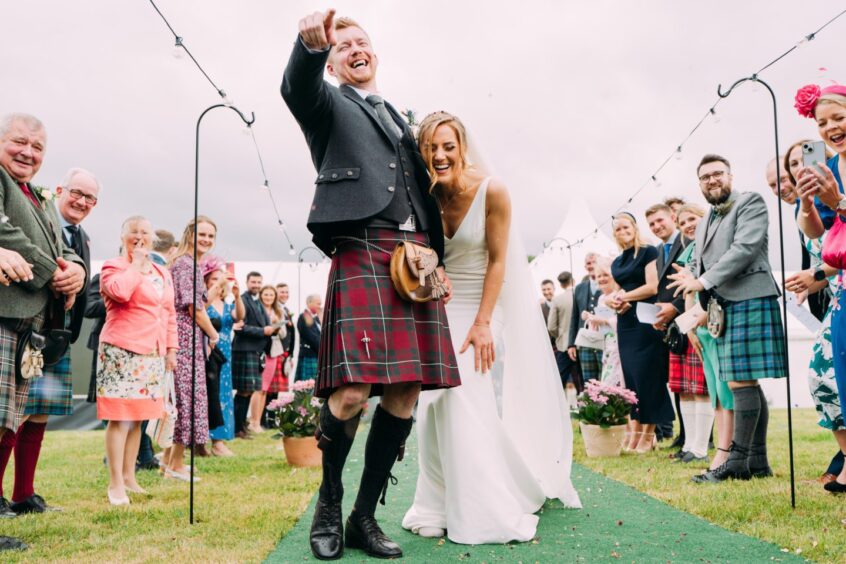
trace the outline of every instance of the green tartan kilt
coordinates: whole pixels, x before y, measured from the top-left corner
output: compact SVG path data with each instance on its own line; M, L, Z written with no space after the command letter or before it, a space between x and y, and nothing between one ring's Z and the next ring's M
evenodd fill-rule
M784 332L779 304L775 296L730 303L725 307L725 334L716 340L719 363L719 378L723 381L747 381L768 378L782 378L786 373Z
M57 364L43 369L43 376L32 380L29 390L28 399L25 410L26 415L40 414L45 415L71 415L73 410L71 362L70 347L65 355Z

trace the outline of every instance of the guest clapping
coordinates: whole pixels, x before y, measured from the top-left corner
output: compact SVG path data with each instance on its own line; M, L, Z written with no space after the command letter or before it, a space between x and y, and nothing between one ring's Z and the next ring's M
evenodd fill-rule
M110 474L108 497L111 505L129 505L128 492L145 493L135 479L135 462L139 445L141 421L160 418L163 411L162 385L165 370L173 370L176 364L177 335L173 283L169 272L149 260L148 253L151 247L153 230L148 220L137 215L125 220L122 229L123 256L104 262L100 282L106 309L106 322L101 332L97 366L97 410L99 419L108 421L106 432L106 449Z

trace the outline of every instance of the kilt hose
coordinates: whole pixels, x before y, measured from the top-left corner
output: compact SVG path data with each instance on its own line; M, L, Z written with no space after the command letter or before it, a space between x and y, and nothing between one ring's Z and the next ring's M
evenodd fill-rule
M56 365L43 368L43 376L32 380L25 409L25 415L69 415L73 413L72 383L70 348Z
M725 334L716 340L719 363L719 378L723 381L746 381L767 378L779 378L785 376L785 354L784 333L778 299L774 296L729 303L725 308Z
M708 390L702 360L689 341L687 341L686 350L683 355L678 355L672 352L669 353L670 364L669 377L669 387L672 392L678 394L708 395Z
M335 246L329 278L318 358L317 397L328 398L337 387L351 383L371 384L371 396L381 395L384 385L419 382L423 390L454 387L461 384L443 302L412 303L403 300L396 291L390 277L390 254L399 242L405 240L428 246L428 234L379 228L364 228L353 237L338 237L332 240Z
M262 391L263 351L232 351L232 379L233 389L239 392L249 392Z

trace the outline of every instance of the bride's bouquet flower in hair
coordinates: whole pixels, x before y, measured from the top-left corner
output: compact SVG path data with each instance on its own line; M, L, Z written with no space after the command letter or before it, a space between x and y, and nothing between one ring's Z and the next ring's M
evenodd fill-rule
M308 437L314 435L318 422L318 415L323 402L320 398L314 397L314 380L305 380L294 382L291 386L291 391L280 393L277 399L271 401L268 405L267 409L274 414L275 423L284 437Z
M632 406L638 403L636 394L631 390L590 379L586 384L585 389L578 398L577 406L578 410L574 417L588 425L598 425L603 428L626 424Z

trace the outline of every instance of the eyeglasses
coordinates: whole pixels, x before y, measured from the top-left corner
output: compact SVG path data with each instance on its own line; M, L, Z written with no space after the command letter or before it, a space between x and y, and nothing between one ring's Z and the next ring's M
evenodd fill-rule
M68 190L71 200L78 200L82 197L86 203L91 206L95 206L98 200L96 197L84 193L78 189L70 189Z
M716 171L710 174L706 174L699 176L699 181L702 183L707 183L710 179L719 180L725 176L725 171Z

